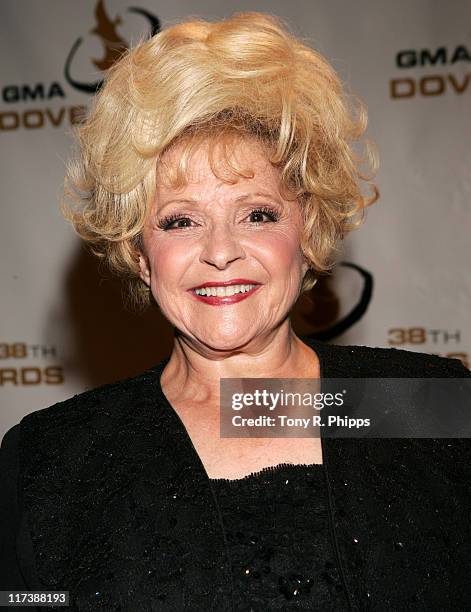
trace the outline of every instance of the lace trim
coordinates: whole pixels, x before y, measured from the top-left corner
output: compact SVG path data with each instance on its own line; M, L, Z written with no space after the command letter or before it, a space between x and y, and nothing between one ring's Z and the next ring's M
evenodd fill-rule
M312 463L310 464L294 464L285 462L277 464L274 466L267 466L258 471L255 471L242 477L234 479L222 478L210 478L210 482L215 482L236 483L247 480L261 477L261 476L273 474L274 475L283 472L287 469L296 472L303 471L307 468L322 472L324 467L323 464Z

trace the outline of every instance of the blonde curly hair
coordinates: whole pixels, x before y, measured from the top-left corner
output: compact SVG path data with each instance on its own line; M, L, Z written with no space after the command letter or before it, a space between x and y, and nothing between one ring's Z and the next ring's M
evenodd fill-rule
M142 249L142 232L154 198L159 162L166 151L178 142L184 142L190 150L203 139L219 142L229 135L257 137L265 146L270 162L280 169L281 182L301 203L304 223L300 247L310 266L303 280L301 292L311 289L320 273L331 270L336 243L361 222L365 208L378 199L378 190L371 182L376 166L375 152L364 136L367 121L365 108L359 100L348 94L332 67L321 55L292 34L279 18L266 14L252 12L235 14L229 19L213 22L196 19L174 25L130 49L112 66L86 120L76 131L80 155L68 165L62 210L77 232L110 267L129 281L128 296L138 308L150 304L150 290L139 276L139 253ZM177 175L180 183L185 180L187 156L183 155ZM363 194L363 180L369 188L369 195ZM363 155L358 152L358 144L363 144Z

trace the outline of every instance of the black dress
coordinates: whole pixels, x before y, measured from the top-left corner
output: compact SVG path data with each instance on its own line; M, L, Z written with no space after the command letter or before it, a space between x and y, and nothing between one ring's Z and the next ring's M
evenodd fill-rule
M344 610L346 604L340 577L335 564L335 557L329 534L327 495L323 464L295 465L282 463L250 474L240 479L210 479L221 511L231 560L235 599L235 609L239 612L262 612L280 610Z
M91 390L48 408L27 415L4 435L0 455L0 590L28 589L70 590L73 611L140 612L173 611L238 612L232 601L232 583L242 578L231 570L226 532L216 499L218 492L228 531L234 531L231 520L234 491L224 500L222 486L243 486L250 482L212 484L185 428L162 391L159 378L169 359L131 379ZM293 526L291 564L274 535L273 555L267 559L252 558L234 545L234 562L267 562L277 587L271 593L272 609L302 609L302 598L285 599L286 594L310 585L311 609L390 610L471 610L470 518L471 447L468 439L334 439L322 438L326 496L307 494L306 483L290 491L289 504L280 504L281 479L275 487L265 487L254 509L257 532L252 527L250 535L268 538L265 530L272 516L281 526ZM321 378L470 378L471 374L459 361L393 349L329 345L309 340L321 363ZM251 582L239 582L237 598L249 594L248 606L257 609L256 568ZM328 498L328 518L322 524L331 537L322 550L316 507ZM420 417L422 406L414 401L400 413ZM277 592L296 571L305 579L297 585L295 576L286 590ZM244 510L254 503L252 495L237 507ZM309 537L301 548L302 534L309 527ZM391 394L391 406L396 406L395 393ZM330 568L334 552L336 565Z
M222 516L232 567L236 612L262 612L283 610L339 611L345 609L345 598L330 539L326 484L323 464L296 465L280 463L236 480L222 479L210 479ZM4 540L0 557L0 588L20 590L27 588L17 564L12 562L19 517L18 509L13 506L18 469L17 461L18 425L3 439L0 471L4 504L0 504L0 516L3 527ZM29 578L37 579L33 567ZM28 539L26 543L32 554L32 546Z

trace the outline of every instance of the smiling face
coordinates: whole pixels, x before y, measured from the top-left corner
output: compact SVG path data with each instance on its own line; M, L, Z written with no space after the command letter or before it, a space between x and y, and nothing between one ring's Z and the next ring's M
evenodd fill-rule
M238 164L243 160L243 167L252 171L249 178L233 176L231 182L217 177L211 169L206 145L200 145L191 155L189 163L189 180L185 186L177 189L165 178L162 167L175 168L181 155L181 145L176 145L166 153L159 167L155 202L143 234L143 253L140 257L141 277L149 287L163 314L186 337L214 350L235 350L268 334L284 322L300 291L303 278L308 266L300 250L300 238L302 227L301 209L298 201L284 199L280 192L280 173L268 160L263 146L254 139L237 139L231 152Z

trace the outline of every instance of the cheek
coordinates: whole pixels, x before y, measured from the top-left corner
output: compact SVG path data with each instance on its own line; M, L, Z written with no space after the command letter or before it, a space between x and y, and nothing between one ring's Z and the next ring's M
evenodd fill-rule
M166 240L162 240L157 243L154 243L149 251L149 259L151 271L151 284L153 288L157 289L167 286L171 286L178 282L188 267L188 249L181 243L173 241L171 245Z
M267 265L272 269L293 269L294 273L297 264L302 262L299 233L290 228L288 229L280 229L267 232L256 241L254 247Z

